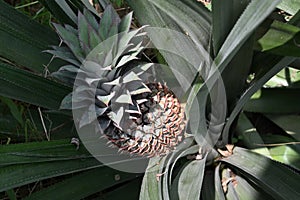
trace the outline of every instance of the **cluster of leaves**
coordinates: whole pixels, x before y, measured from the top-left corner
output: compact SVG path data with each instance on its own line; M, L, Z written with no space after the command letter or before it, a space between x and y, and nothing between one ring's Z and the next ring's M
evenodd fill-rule
M144 174L139 199L220 199L297 199L299 192L300 149L298 144L300 137L298 96L299 92L299 70L300 16L298 1L287 0L282 2L271 0L246 0L212 1L211 11L197 1L184 0L180 1L151 0L126 0L127 4L132 8L140 24L168 28L187 34L195 44L199 44L206 49L221 74L226 91L226 105L208 101L208 95L218 94L218 89L214 73L198 74L213 85L209 92L206 82L196 81L191 90L187 105L198 99L201 119L196 133L181 146L183 150L162 158L152 158L149 162L149 172ZM29 195L28 199L49 199L54 196L58 199L80 199L99 192L107 199L138 199L142 175L120 172L104 166L95 159L81 146L78 151L70 142L70 138L77 135L72 130L73 123L69 114L58 109L62 100L73 89L48 77L46 73L56 71L65 63L42 52L52 45L57 45L61 42L55 32L50 28L40 24L1 1L0 6L0 84L1 105L0 136L2 145L0 147L0 191L6 191L12 200L17 197L15 188L28 184L55 177L72 174L62 181ZM60 23L73 25L77 11L86 8L97 14L88 1L71 0L65 1L39 0ZM187 66L186 62L171 53L160 52L167 64L178 63ZM208 133L217 145L213 148L203 145L203 136ZM207 118L217 125L225 116L226 121L212 131L208 129ZM217 154L216 149L224 147L230 142L240 147L230 148ZM191 68L184 67L175 70L188 76L191 72ZM207 109L209 104L220 105L215 109ZM98 0L104 8L108 2L104 0ZM9 140L16 142L27 142L20 144L9 144ZM52 141L28 142L47 139ZM174 41L176 45L184 46L178 41ZM22 102L17 104L10 99Z

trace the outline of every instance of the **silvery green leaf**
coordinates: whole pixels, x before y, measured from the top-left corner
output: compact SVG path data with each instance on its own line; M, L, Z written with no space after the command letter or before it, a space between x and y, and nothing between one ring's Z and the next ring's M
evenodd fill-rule
M88 61L90 60L86 61L83 63L83 67L82 68L85 72L89 72L98 76L102 74L102 71L101 71L103 68L104 67L100 65L100 64L93 61Z
M95 82L100 82L98 81L102 78L87 78L89 77L85 78L86 84L87 82L90 86L91 85Z
M125 34L126 33L120 33L119 35L118 46L117 53L116 57L120 57L125 51L128 47L128 46L130 43L130 42L135 36L142 28L138 28L140 29L137 29L133 31L131 31Z
M103 14L100 24L99 31L99 35L101 36L102 40L104 40L118 33L118 24L120 23L120 19L118 15L114 9L110 4L109 6L107 6Z
M61 103L60 108L61 109L67 109L71 110L72 108L72 93L70 93L66 96L65 96Z
M77 34L73 32L73 29L66 25L65 28L62 26L57 24L53 24L56 30L63 40L67 45L70 49L74 55L79 61L83 61L84 57L78 38L76 35Z
M126 76L123 77L123 81L121 82L125 83L128 83L134 81L141 81L141 80L135 72L132 71L130 72L124 75Z
M107 95L106 91L105 91L101 89L97 88L96 91L95 95L106 96Z
M96 106L95 107L96 116L98 117L104 114L108 108L109 107L101 108L100 108Z
M84 17L85 17L88 23L89 24L90 24L92 28L96 31L100 30L99 29L99 25L97 21L91 12L90 12L86 9L84 9L83 14L84 12Z
M133 12L128 13L125 17L123 17L119 25L119 32L127 32L129 31L132 19Z
M65 71L59 71L52 73L51 76L56 78L67 84L72 86L74 82L76 77L76 73Z
M113 111L108 113L109 118L115 123L115 127L116 126L122 130L122 126L121 128L120 126L122 119L123 115L124 117L124 107L121 106L117 111L118 112L113 112Z
M90 107L89 110L83 114L80 120L79 124L79 128L83 128L82 127L87 125L90 124L97 119L96 113L95 110L90 110ZM90 105L94 107L96 106L92 105Z
M136 69L135 67L133 71L139 76L141 75L145 72L150 69L150 67L154 66L153 63L145 63L147 64L141 64L136 67Z
M80 69L73 65L66 65L62 66L59 70L60 71L66 71L76 73L80 71Z
M139 59L135 56L133 55L124 55L126 56L122 56L121 60L119 61L116 67L117 68L121 67L127 63L133 60Z
M113 59L116 58L113 54L113 49L114 48L110 49L107 53L105 51L105 56L103 62L103 66L113 66L111 67L115 66L113 64ZM112 44L112 47L114 47L115 44Z
M149 100L145 99L138 99L137 101L136 99L137 104L141 104L147 102Z
M103 134L104 132L104 130L107 129L111 121L112 120L108 120L110 119L106 117L99 117L98 120L100 127L100 128L102 131Z
M103 83L103 85L109 85L113 86L116 85L120 85L120 81L121 77L119 77L117 78L112 81Z
M78 37L80 44L81 48L85 51L86 56L91 50L89 49L89 45L88 45L90 41L89 38L89 32L91 28L87 22L86 19L80 11L78 14L78 19L77 17L78 23L77 21L78 29Z
M51 54L52 54L56 57L69 62L72 64L73 64L78 67L82 66L81 65L81 63L79 63L77 59L71 51L70 53L70 50L66 47L64 47L52 46L53 50L49 50L43 51Z
M141 88L140 88L136 90L130 92L131 95L135 95L139 94L148 93L152 91L147 87L143 87Z
M133 104L130 93L129 92L128 90L127 93L128 94L122 94L116 98L115 102L118 103L132 104L133 106Z
M131 114L140 114L142 113L138 110L132 110L128 109L124 111Z
M98 100L102 102L106 105L108 106L108 104L115 94L115 92L112 92L111 94L104 96L100 96L98 95L96 96Z

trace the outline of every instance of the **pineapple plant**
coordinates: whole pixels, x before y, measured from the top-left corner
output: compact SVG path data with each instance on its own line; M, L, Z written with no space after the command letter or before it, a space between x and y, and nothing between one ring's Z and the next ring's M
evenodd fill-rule
M75 29L68 25L64 26L56 24L55 27L64 45L60 46L54 46L52 50L47 51L56 57L69 62L52 75L68 84L75 85L75 90L62 101L61 109L74 109L86 107L86 111L79 117L78 128L92 123L92 120L98 120L101 132L98 134L106 137L110 143L121 151L129 152L150 157L157 155L165 155L175 147L182 139L184 128L184 111L176 95L167 87L166 83L151 82L149 70L153 64L138 62L132 63L145 47L142 28L130 31L132 13L128 14L121 20L112 6L107 6L100 20L95 18L91 12L85 9L82 15L79 11ZM90 118L91 112L95 112L97 118ZM92 87L95 91L90 96L88 92ZM72 96L73 104L70 104L70 96ZM89 99L92 103L85 103Z
M299 107L297 102L299 89L299 3L294 1L255 0L203 1L126 0L126 5L132 9L134 14L126 12L122 20L106 0L102 0L93 6L87 1L72 0L66 1L40 0L45 9L49 9L57 22L51 27L45 27L0 1L0 89L1 99L0 142L0 198L55 199L121 199L297 199L299 195ZM112 149L106 144L107 140L116 149L130 155L125 160L134 168L138 167L132 158L146 160L148 165L146 173L129 173L105 166L103 162L99 162L84 141L84 136L95 132L93 144L101 146L101 150ZM167 65L162 77L157 77L155 62ZM154 43L155 58L148 59L150 53L146 50L149 41ZM183 95L171 84L173 80L184 90ZM81 138L83 145L74 138L70 144L71 137ZM101 136L104 144L98 142Z

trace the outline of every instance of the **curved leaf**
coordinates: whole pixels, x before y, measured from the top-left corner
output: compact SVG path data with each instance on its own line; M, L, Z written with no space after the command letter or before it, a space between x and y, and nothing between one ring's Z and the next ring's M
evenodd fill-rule
M193 200L193 199L198 200L200 197L200 193L203 181L204 172L206 159L206 155L203 159L191 161L183 170L180 175L178 183L178 191L179 199L184 200L184 199L188 199Z
M246 177L258 184L260 188L266 191L276 199L297 199L300 195L300 185L298 184L300 179L300 175L298 173L294 172L285 166L266 157L252 152L243 148L235 147L232 155L226 158L222 158L220 161L231 165L235 168L239 170Z

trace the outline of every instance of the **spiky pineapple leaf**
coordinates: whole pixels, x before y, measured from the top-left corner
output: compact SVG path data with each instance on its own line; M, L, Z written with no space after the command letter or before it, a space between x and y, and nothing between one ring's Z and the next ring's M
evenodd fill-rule
M213 29L212 33L214 50L214 55L216 56L221 47L225 40L238 18L244 10L250 1L248 0L231 0L227 1L212 1L212 16L213 20L212 21Z
M22 70L0 62L0 95L21 101L29 103L35 105L50 109L58 109L61 101L70 91L71 93L71 88L68 87L52 80L47 79L24 70Z
M77 36L78 32L77 30L68 25L65 25L65 27L59 24L54 24L54 26L57 31L62 38L65 43L67 44L71 51L77 59L81 62L83 62L84 58L84 53L82 49L81 50L80 42Z
M67 47L59 46L52 46L53 50L45 50L44 52L53 54L56 57L54 58L59 58L68 62L74 65L79 68L81 65L76 58L72 52L71 53Z
M221 162L229 164L242 173L246 178L251 180L255 182L260 188L267 192L271 195L276 199L297 199L300 194L300 187L298 183L300 179L300 175L296 172L294 172L285 166L266 157L252 152L243 148L235 147L231 156L221 159ZM273 175L276 174L276 176Z
M123 32L128 32L130 28L132 19L133 12L128 13L125 17L123 17L120 23L118 28L120 33Z
M291 137L295 138L295 140L300 141L300 124L298 123L300 119L300 116L296 114L294 115L268 115L269 120L270 119L279 126L287 132Z
M99 30L99 34L102 40L103 41L108 38L118 33L118 26L121 20L120 19L120 18L114 9L111 5L110 5L106 7L102 17L101 20Z
M0 191L4 191L8 189L17 187L26 184L52 177L68 174L102 166L102 164L98 161L90 156L82 147L78 152L75 147L71 144L69 140L57 140L59 141L30 143L1 146L0 149L1 158L6 158L1 162L0 171Z
M0 4L0 45L0 55L1 57L11 61L17 65L24 66L36 72L41 73L45 71L45 67L49 62L52 56L41 52L46 49L51 45L59 45L59 39L52 30L32 20L27 16L19 12L15 9L3 1L1 1ZM50 71L59 69L58 68L63 62L59 61L55 61L50 63L48 67Z
M39 0L39 1L47 10L51 12L51 13L59 22L64 23L70 24L74 25L75 24L68 16L64 11L57 3L56 1L50 0Z
M76 23L76 15L70 6L67 2L68 1L63 1L55 0L55 1L69 18L75 23Z

